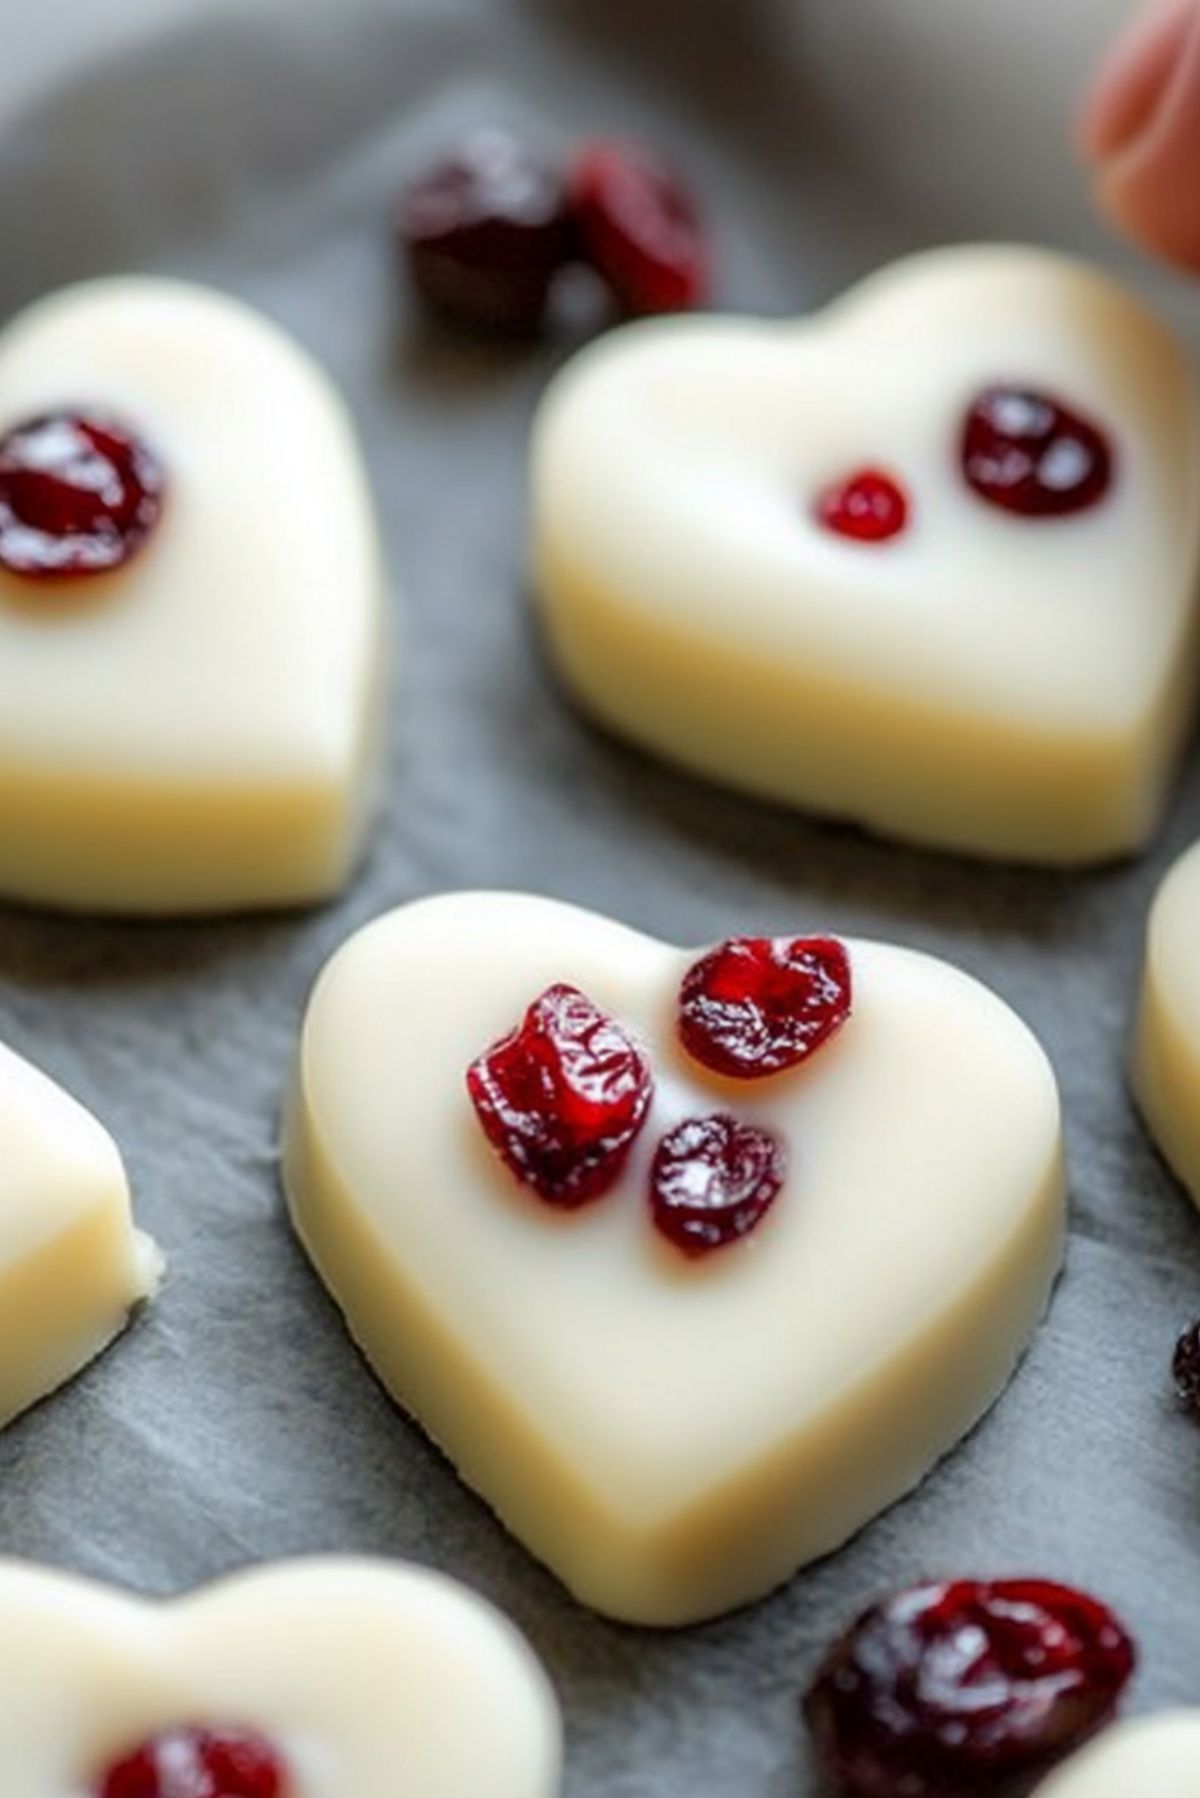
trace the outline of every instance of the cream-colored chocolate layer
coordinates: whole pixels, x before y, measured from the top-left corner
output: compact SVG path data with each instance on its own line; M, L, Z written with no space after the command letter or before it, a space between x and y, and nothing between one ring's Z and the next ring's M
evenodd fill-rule
M533 565L550 647L570 688L599 719L666 757L728 784L935 846L1056 863L1088 862L1136 849L1153 829L1193 702L1197 661L1197 571L1200 560L1200 421L1187 355L1135 298L1098 272L1042 250L982 246L918 255L876 275L828 311L796 324L706 317L652 321L609 334L572 361L548 391L536 427L532 463ZM1000 381L1044 390L1103 427L1116 455L1116 481L1102 503L1063 519L1018 518L982 501L961 476L957 450L968 404ZM814 516L819 494L865 466L898 476L912 499L909 528L885 543L863 544L830 533Z
M1200 912L1200 847L1198 843L1174 865L1158 891L1150 915L1132 1065L1133 1086L1143 1113L1163 1153L1197 1204L1200 1200L1200 941L1196 935Z
M331 893L345 880L361 845L378 757L383 671L383 571L365 478L350 421L324 373L277 328L230 298L179 282L130 276L86 283L40 302L0 337L0 432L44 411L76 406L112 415L145 439L165 468L167 491L161 519L144 548L122 569L78 582L34 582L0 571L0 892L67 907L142 912L190 912L306 901Z
M464 894L418 903L382 918L350 939L321 975L304 1026L286 1133L286 1182L297 1229L375 1369L518 1536L587 1603L625 1620L685 1624L755 1598L849 1535L919 1480L998 1395L1042 1312L1059 1262L1063 1219L1058 1095L1052 1073L1032 1034L994 994L948 965L897 947L852 943L855 1012L833 1040L802 1067L760 1082L721 1080L689 1060L674 1037L674 1005L688 954L582 910L522 895ZM515 1025L540 991L561 980L578 986L647 1045L657 1082L650 1116L615 1190L571 1215L552 1209L517 1184L486 1142L463 1084L468 1063ZM651 1228L647 1173L657 1139L683 1117L728 1109L786 1139L791 1171L771 1213L747 1241L691 1263Z
M172 1604L137 1601L96 1585L14 1563L0 1563L0 1732L5 1790L13 1798L72 1798L91 1793L110 1764L160 1732L179 1726L246 1726L266 1736L287 1761L289 1798L552 1798L559 1790L560 1733L555 1699L531 1652L510 1625L483 1602L442 1576L399 1564L337 1559L293 1562L235 1577Z
M1200 1789L1200 1711L1179 1711L1123 1724L1110 1729L1037 1788L1035 1798L1195 1798Z
M0 1047L0 1425L60 1385L100 1352L123 1327L133 1306L154 1291L162 1264L154 1245L133 1227L127 1178L116 1145L97 1120L52 1081L10 1050Z

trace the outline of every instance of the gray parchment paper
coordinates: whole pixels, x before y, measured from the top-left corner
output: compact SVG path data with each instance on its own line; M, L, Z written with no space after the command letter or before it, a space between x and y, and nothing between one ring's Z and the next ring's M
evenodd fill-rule
M1192 765L1155 852L1139 864L1075 878L975 866L899 849L720 795L599 737L573 716L549 680L528 620L523 582L523 432L556 355L480 349L420 332L397 294L385 225L396 184L447 134L476 121L526 122L554 138L587 123L643 130L691 168L721 227L724 302L779 313L814 305L881 258L943 238L979 234L1051 237L1122 259L1088 218L1062 143L1061 101L1118 3L968 8L877 0L511 0L340 0L269 7L245 1L198 18L182 3L79 71L28 88L0 120L0 314L67 278L130 266L190 273L244 294L301 336L343 383L361 426L408 616L385 801L368 865L342 902L316 914L193 925L92 923L0 910L0 1031L100 1113L128 1153L140 1215L171 1257L162 1299L100 1364L0 1437L0 1548L166 1594L264 1557L331 1549L403 1554L451 1571L508 1609L549 1663L568 1712L571 1798L805 1798L817 1789L796 1722L795 1693L833 1629L878 1590L930 1570L1042 1571L1097 1587L1128 1614L1145 1650L1134 1702L1200 1701L1200 1438L1171 1412L1165 1368L1175 1326L1200 1304L1200 1229L1131 1116L1121 1078L1144 908L1165 862L1200 829L1200 772ZM682 1635L635 1633L582 1614L510 1539L375 1385L287 1232L276 1182L277 1111L301 1006L318 965L347 932L393 902L460 885L535 886L687 943L739 930L831 929L889 937L949 956L997 987L1044 1037L1065 1087L1072 1161L1073 1225L1068 1272L1026 1366L993 1415L920 1490L846 1549L752 1611ZM35 37L122 9L0 2ZM1139 270L1180 319L1200 319L1200 295Z

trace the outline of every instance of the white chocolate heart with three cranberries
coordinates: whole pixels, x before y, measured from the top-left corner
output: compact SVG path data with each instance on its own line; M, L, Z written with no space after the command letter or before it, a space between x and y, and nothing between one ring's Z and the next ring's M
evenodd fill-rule
M1196 687L1200 545L1200 409L1185 352L1136 299L1096 271L1041 250L977 246L918 255L876 275L828 311L798 324L703 317L642 322L606 336L575 359L549 389L536 428L532 470L534 571L550 645L570 688L599 720L674 761L736 787L932 845L1054 863L1081 863L1136 849L1155 826ZM1112 450L1113 483L1098 501L1066 517L1021 517L985 501L964 479L958 451L968 407L997 383L1051 396L1100 430ZM865 543L832 533L816 516L823 492L858 471L881 468L900 481L911 503L907 527L886 542Z
M383 573L369 494L350 421L325 375L283 332L233 299L176 281L131 277L93 281L45 299L8 327L0 341L0 434L49 411L78 407L114 418L148 444L166 475L163 511L143 547L124 566L102 575L44 581L0 570L0 893L54 905L139 912L201 911L305 901L327 895L344 881L361 846L378 758L382 685Z
M7 1798L93 1798L109 1768L164 1731L206 1727L254 1730L280 1754L288 1772L287 1798L552 1798L559 1790L560 1732L555 1698L531 1651L506 1620L463 1588L438 1575L399 1563L333 1559L294 1562L240 1575L172 1603L136 1600L95 1584L11 1562L0 1564L0 1729Z
M461 894L414 903L365 927L336 954L319 979L305 1021L286 1129L285 1180L297 1229L375 1370L521 1540L592 1607L634 1622L683 1625L755 1598L836 1545L918 1481L995 1400L1042 1313L1059 1263L1063 1220L1058 1093L1051 1068L1031 1033L992 992L947 964L898 947L852 942L853 1015L802 1065L759 1081L715 1076L687 1057L675 1035L679 983L693 956L581 909L524 895ZM490 1147L466 1093L467 1066L518 1023L533 998L560 981L575 986L643 1043L657 1083L647 1121L613 1190L568 1214L521 1187ZM657 1140L683 1118L719 1111L768 1127L786 1144L790 1171L771 1211L747 1239L691 1261L652 1228L647 1173Z
M1200 1789L1200 1711L1177 1711L1112 1727L1037 1787L1034 1798L1144 1798L1195 1798Z

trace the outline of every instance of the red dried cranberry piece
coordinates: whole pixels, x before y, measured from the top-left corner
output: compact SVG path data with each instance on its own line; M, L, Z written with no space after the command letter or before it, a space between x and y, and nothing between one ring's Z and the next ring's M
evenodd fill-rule
M865 468L830 486L819 497L816 510L819 523L834 533L864 543L880 543L898 535L906 526L910 505L905 491L893 477L879 469Z
M967 411L961 446L962 471L969 485L988 503L1022 516L1048 518L1069 515L1094 505L1107 493L1113 477L1113 458L1107 438L1099 428L1050 395L1037 390L997 384L981 393Z
M1180 1405L1194 1417L1200 1418L1200 1321L1192 1324L1179 1335L1175 1346L1172 1367L1176 1395Z
M907 1590L867 1611L829 1653L804 1701L806 1718L822 1758L842 1790L856 1798L958 1798L995 1791L998 1783L1069 1751L1110 1717L1135 1664L1135 1650L1122 1627L1107 1607L1071 1588L1038 1580L960 1581Z
M0 439L0 566L12 574L32 578L89 576L118 568L136 554L160 517L165 483L162 467L145 443L117 423L82 411L63 410L34 417L8 430Z
M514 1175L550 1204L571 1208L601 1194L613 1184L645 1120L654 1088L648 1057L622 1027L573 986L558 984L547 989L527 1010L520 1026L477 1059L467 1071L467 1088L486 1136Z
M699 1256L739 1240L756 1227L776 1198L786 1174L786 1154L782 1143L767 1130L739 1121L726 1113L685 1120L663 1138L657 1149L650 1175L650 1200L655 1225L664 1236L690 1256Z
M412 281L423 300L437 311L479 330L525 335L536 333L543 326L553 282L575 252L575 239L561 175L528 146L501 132L479 133L412 183L401 200L399 229Z
M715 1072L741 1079L762 1077L792 1067L814 1053L844 1023L851 1011L851 974L848 953L840 941L826 938L740 938L727 939L692 965L681 983L678 1024L680 1040L693 1058Z
M619 305L629 314L644 315L689 309L703 303L709 287L709 253L706 233L693 195L677 176L644 149L626 142L593 141L579 148L568 177L569 203L584 256L603 277Z
M175 1728L155 1736L109 1767L96 1789L96 1798L286 1798L290 1783L286 1766L277 1749L263 1736L251 1730L186 1726Z

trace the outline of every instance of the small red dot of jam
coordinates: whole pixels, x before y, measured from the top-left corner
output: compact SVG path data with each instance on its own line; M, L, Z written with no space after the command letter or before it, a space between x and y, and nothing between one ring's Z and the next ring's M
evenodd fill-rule
M57 411L25 421L0 436L0 567L15 575L30 578L73 578L104 573L126 564L142 546L160 516L165 485L162 467L145 443L117 423L85 412Z
M1008 1790L1004 1783L1070 1751L1109 1719L1132 1672L1136 1651L1121 1625L1105 1606L1074 1589L1038 1580L960 1581L916 1587L871 1608L838 1642L825 1660L804 1702L806 1718L825 1767L848 1798L960 1798Z
M153 1737L111 1766L95 1789L97 1798L287 1798L290 1782L287 1767L279 1752L265 1737L251 1730L189 1727L171 1729Z
M543 327L554 280L575 252L575 232L567 211L564 181L560 173L531 147L502 132L479 133L414 181L402 197L399 221L400 239L416 291L432 309L475 329L520 335L532 335Z
M583 256L601 274L621 308L629 314L645 315L690 309L704 302L709 286L709 252L707 236L695 198L677 176L643 148L626 142L593 141L580 147L568 175L568 199Z
M697 1061L714 1072L740 1079L763 1077L793 1067L817 1051L845 1022L851 1011L851 973L848 953L841 942L827 938L739 938L728 939L695 962L684 976L679 994L678 1032L685 1049Z
M649 1178L652 1216L658 1231L688 1256L700 1256L743 1239L759 1224L777 1197L786 1175L786 1155L782 1144L772 1133L723 1113L685 1120L663 1138L656 1151Z
M621 1026L575 987L560 983L547 989L529 1006L520 1025L479 1057L467 1071L467 1088L485 1135L512 1173L547 1203L570 1209L602 1194L614 1183L645 1120L654 1086L646 1053Z
M831 532L862 543L880 543L895 537L905 529L909 513L909 501L903 488L892 476L878 469L868 468L855 473L827 488L819 498L816 509L818 521Z
M967 411L961 443L961 465L966 481L982 499L999 508L1028 518L1053 518L1071 515L1095 505L1107 494L1113 479L1113 454L1103 431L1050 394L1018 386L995 385L978 396Z

